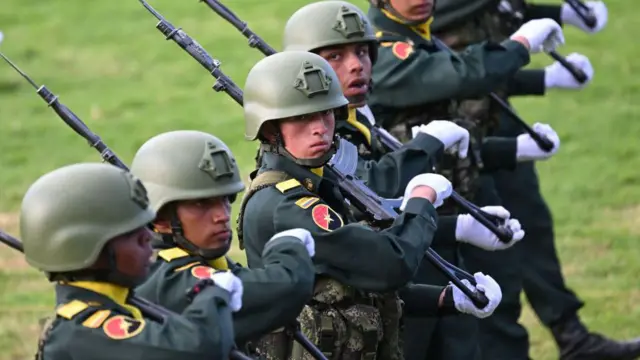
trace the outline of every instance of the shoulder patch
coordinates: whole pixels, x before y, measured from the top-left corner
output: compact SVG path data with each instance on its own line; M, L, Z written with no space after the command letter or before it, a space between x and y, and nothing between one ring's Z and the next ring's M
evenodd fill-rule
M411 53L413 53L414 50L412 45L406 42L395 42L392 47L392 51L394 55L398 58L402 60L404 60L409 57Z
M109 310L99 310L93 314L82 323L83 326L90 328L99 328L103 323L109 316L112 312Z
M145 326L145 320L138 320L127 316L117 315L107 320L102 327L105 334L110 338L118 340L121 340L133 337L141 333Z
M206 279L211 277L216 271L217 270L213 268L208 266L199 265L192 268L191 271L192 276L199 279Z
M306 209L310 207L312 205L320 200L318 197L303 197L294 203L303 209Z
M73 318L78 314L90 306L86 303L79 300L74 300L70 302L62 305L57 308L56 313L60 316L69 320Z
M276 188L281 192L284 193L289 190L296 187L301 186L301 183L296 179L288 179L290 180L283 181L276 184Z
M201 263L200 261L195 261L177 268L173 270L175 271L173 272L180 272L188 269L192 267Z
M337 212L335 212L332 208L325 204L317 204L312 210L312 217L315 224L322 229L326 231L332 231L337 229L343 226L343 221Z
M182 258L190 255L185 251L177 247L161 250L158 252L158 256L167 262L170 262L176 259Z

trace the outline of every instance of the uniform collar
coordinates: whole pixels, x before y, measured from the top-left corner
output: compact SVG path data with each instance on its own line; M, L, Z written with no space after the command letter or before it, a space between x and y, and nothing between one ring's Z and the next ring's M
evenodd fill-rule
M72 282L60 282L56 287L57 303L60 304L68 302L72 300L81 300L88 303L109 304L116 305L127 310L135 318L142 319L142 315L139 309L127 303L127 301L131 293L130 289L117 285L105 282L83 281L74 281Z
M375 28L378 30L386 31L409 37L412 40L417 43L429 43L431 40L430 26L433 21L433 17L429 18L425 23L415 26L410 26L404 23L394 15L383 9L381 9L371 6L368 12L368 16L371 20Z
M269 152L264 152L262 159L262 164L259 173L260 173L270 170L276 170L284 172L299 181L308 191L317 192L324 175L323 168L313 169L301 166L297 164L290 159L281 155Z

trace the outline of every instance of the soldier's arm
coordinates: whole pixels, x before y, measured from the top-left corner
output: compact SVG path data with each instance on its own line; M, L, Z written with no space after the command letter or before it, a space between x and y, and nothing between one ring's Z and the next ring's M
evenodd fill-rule
M517 160L516 156L517 152L517 141L515 137L487 137L482 140L481 155L484 165L483 172L492 172L498 170L514 170L517 164Z
M444 151L444 146L442 142L436 138L427 134L421 133L420 134L397 150L383 155L379 160L359 161L356 174L370 188L380 196L388 198L394 198L402 196L407 185L413 177L423 173L433 172L433 168L440 160Z
M282 237L270 242L265 246L262 256L264 268L243 268L238 265L233 271L244 283L243 304L242 309L233 316L237 345L243 344L251 339L286 325L295 320L313 294L313 289L315 274L313 263L304 245L296 238Z
M458 215L449 215L447 216L439 216L437 226L437 230L431 245L431 247L435 247L450 246L453 244L457 243L455 232L457 221Z
M253 196L257 203L273 204L273 214L266 214L272 217L274 231L278 232L294 228L305 228L311 232L315 240L315 251L314 262L317 274L327 275L345 284L364 290L379 292L391 291L400 288L411 280L433 238L436 228L437 215L434 207L428 200L419 198L409 200L405 210L390 227L382 231L376 231L369 227L355 223L345 225L339 215L324 202L301 187L293 188L281 193L274 186L260 191Z
M550 18L554 20L563 27L563 23L561 17L561 6L553 4L527 4L525 11L525 22L531 20L535 19Z
M78 316L73 328L73 352L78 352L71 358L78 359L83 358L100 360L107 359L173 360L182 358L207 360L227 358L234 343L231 311L228 305L230 293L220 288L212 286L203 289L181 315L172 313L167 316L162 324L147 320L137 320L127 316L112 314L103 321L99 316L94 318L96 313L88 313L84 316Z
M508 96L532 96L530 95L543 96L545 93L545 69L527 69L518 71L507 83L507 92Z
M415 106L455 98L469 98L485 95L514 75L520 68L528 64L530 60L529 51L521 44L510 39L498 44L484 43L470 46L460 53L455 54L444 51L432 53L419 49L401 50L403 55L408 53L407 57L397 55L399 47L407 47L406 43L396 42L388 46L380 45L379 56L374 68L373 77L375 88L370 97L372 105L398 108Z
M441 286L410 283L399 291L399 296L404 302L403 314L410 316L417 316L421 317L428 316L435 316L455 314L459 313L451 303L453 299L444 299L447 295L453 297L445 292L446 286Z

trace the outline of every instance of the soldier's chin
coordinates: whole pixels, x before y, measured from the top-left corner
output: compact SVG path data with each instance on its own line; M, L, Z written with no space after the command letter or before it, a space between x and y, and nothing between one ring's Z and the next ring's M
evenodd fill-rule
M352 107L360 107L365 105L366 104L367 96L367 93L352 95L345 96L349 102L349 106Z

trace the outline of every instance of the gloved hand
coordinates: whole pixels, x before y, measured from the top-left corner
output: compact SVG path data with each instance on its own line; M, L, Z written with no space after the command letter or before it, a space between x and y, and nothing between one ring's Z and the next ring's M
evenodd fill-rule
M455 234L458 242L465 242L488 251L501 250L506 249L512 246L523 238L525 234L521 227L520 222L516 219L510 219L510 213L503 206L487 206L480 209L487 213L506 220L506 225L513 233L512 240L508 243L501 242L496 235L470 215L468 214L459 215L457 219Z
M574 65L577 68L583 71L587 77L587 81L581 84L573 76L564 66L557 61L545 68L545 89L556 88L581 89L591 82L594 74L594 70L589 60L586 56L576 53L572 53L566 57L567 61Z
M502 293L499 284L491 277L480 272L473 274L477 284L476 289L484 293L489 300L489 303L482 309L478 309L474 304L471 299L466 296L461 290L454 286L453 287L453 293L454 303L457 310L463 313L470 314L478 318L485 318L491 315L500 303L502 298ZM474 288L467 279L461 281L470 289L473 290Z
M445 199L451 195L453 189L450 181L441 175L433 173L428 173L415 176L408 184L405 190L403 201L399 209L404 211L413 191L416 187L423 186L431 187L436 194L436 199L433 203L434 207L436 208L442 205Z
M413 137L416 137L418 133L424 133L432 136L438 139L444 144L445 152L452 154L457 154L460 159L466 158L467 156L469 145L469 131L450 121L436 120L424 125L416 126L412 127L412 131Z
M4 36L2 32L0 30L0 45L2 43Z
M555 50L556 47L564 43L564 38L562 29L558 23L553 20L548 18L529 21L521 26L510 38L516 41L518 37L523 37L529 42L530 53L538 53L538 52Z
M546 136L555 146L548 152L540 148L538 145L529 134L522 134L517 137L517 146L516 157L518 162L541 160L545 160L551 157L558 151L560 144L560 140L556 132L547 124L535 123L532 129L537 133Z
M242 306L243 285L240 279L232 273L228 271L220 271L222 272L217 272L211 275L211 279L214 281L215 285L224 289L230 293L231 297L230 307L232 312L236 312L240 310Z
M563 4L561 8L561 19L563 23L577 27L587 33L595 33L601 31L607 23L608 19L608 11L606 5L601 1L586 1L585 5L591 9L596 19L596 24L594 28L590 28L585 24L580 16L575 12L573 8L566 3Z
M315 253L315 244L314 239L309 231L305 229L301 228L296 228L284 231L274 234L268 242L270 242L276 239L284 237L294 237L299 239L303 243L306 248L308 252L310 257L313 257Z

